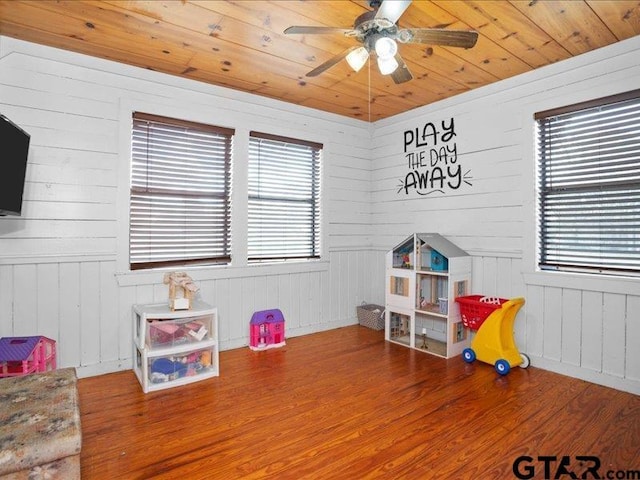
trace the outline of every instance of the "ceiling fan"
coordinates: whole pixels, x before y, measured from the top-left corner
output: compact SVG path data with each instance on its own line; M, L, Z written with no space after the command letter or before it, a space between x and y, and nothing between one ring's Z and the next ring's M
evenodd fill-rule
M345 59L353 70L357 72L365 65L372 52L375 52L379 69L382 75L390 75L397 85L414 78L398 52L398 43L416 43L466 48L472 48L476 43L479 34L474 31L452 30L436 28L418 28L400 29L396 23L413 0L370 0L369 5L373 10L364 13L355 20L353 28L302 26L291 26L284 31L285 34L326 34L341 33L348 37L354 37L363 46L352 46L305 74L309 77L316 76Z

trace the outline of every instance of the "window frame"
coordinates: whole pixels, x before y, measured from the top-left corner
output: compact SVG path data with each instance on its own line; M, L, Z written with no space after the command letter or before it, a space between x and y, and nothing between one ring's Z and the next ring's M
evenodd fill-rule
M246 194L247 204L247 253L246 257L249 265L257 265L271 262L276 263L282 262L319 260L322 255L324 228L322 221L322 169L324 144L286 136L277 135L251 130L248 137L247 168L247 190ZM252 172L251 164L253 160L251 151L254 140L263 140L287 144L291 144L312 149L311 182L311 196L309 200L301 199L296 200L282 196L271 196L263 198L274 201L291 202L302 204L310 202L312 212L311 229L309 239L311 243L309 254L297 255L259 255L251 252L251 201L261 198L252 194L251 180Z
M561 115L584 112L597 108L604 107L630 100L636 100L640 105L640 89L599 98L534 113L535 127L535 183L536 187L535 192L536 215L535 220L536 239L535 262L537 271L552 274L562 273L567 274L594 274L603 278L619 278L630 277L634 278L640 276L640 268L623 268L604 263L597 265L581 265L576 262L572 265L565 261L566 265L562 264L555 265L551 262L545 262L544 254L543 209L543 198L544 194L542 186L544 173L543 168L544 162L540 149L540 125L544 120ZM569 191L576 190L596 192L611 190L610 184L602 181L596 185L589 188L581 186L558 189ZM637 189L640 183L636 180L627 183ZM640 240L634 240L634 244L640 246ZM640 159L633 164L640 165ZM633 267L633 261L628 264ZM601 259L606 262L606 257ZM617 182L621 184L626 182Z
M131 111L129 135L128 136L130 153L129 157L128 182L129 187L127 217L128 221L127 250L127 261L130 272L168 267L198 265L203 266L228 265L231 261L231 234L232 214L231 210L232 196L232 164L235 129L213 125L208 123L186 120L169 116L144 113L135 109ZM132 226L132 200L134 193L152 195L171 195L177 197L196 199L221 199L223 214L222 224L224 225L221 242L223 254L198 258L179 258L168 260L141 262L132 262L131 254L132 250L131 232ZM224 146L225 150L222 167L224 174L219 177L224 179L223 192L211 192L199 195L187 190L164 190L156 188L147 189L134 186L133 181L134 158L133 145L136 121L149 122L169 125L173 127L190 129L197 132L211 133L225 137L221 142Z

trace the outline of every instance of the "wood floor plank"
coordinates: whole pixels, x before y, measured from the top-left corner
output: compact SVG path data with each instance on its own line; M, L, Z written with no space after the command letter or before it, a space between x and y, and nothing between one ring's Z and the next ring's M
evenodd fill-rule
M473 478L513 478L512 465L518 455L597 455L607 465L620 469L640 469L640 397L537 369L513 369L506 377L499 377L491 366L480 363L466 364L459 357L447 360L386 342L382 332L354 326L288 339L286 347L256 353L247 348L220 353L221 376L181 387L144 395L132 371L81 379L79 385L83 443L81 458L83 479L254 479Z

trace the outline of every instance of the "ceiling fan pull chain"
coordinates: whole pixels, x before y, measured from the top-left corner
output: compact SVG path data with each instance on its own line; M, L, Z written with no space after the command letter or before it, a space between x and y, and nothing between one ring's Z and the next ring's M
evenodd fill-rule
M368 66L368 122L371 123L371 61L369 57Z

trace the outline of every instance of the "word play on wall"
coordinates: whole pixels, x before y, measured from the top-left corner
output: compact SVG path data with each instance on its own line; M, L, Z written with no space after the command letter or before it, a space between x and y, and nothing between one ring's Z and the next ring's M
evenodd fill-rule
M464 171L458 160L454 119L452 117L448 124L443 120L440 125L440 129L433 123L429 122L424 124L422 128L417 127L413 129L404 131L404 155L409 171L400 181L398 192L407 195L411 192L415 192L420 195L429 195L435 193L445 194L447 190L457 190L464 184L471 186L470 179L470 170Z

